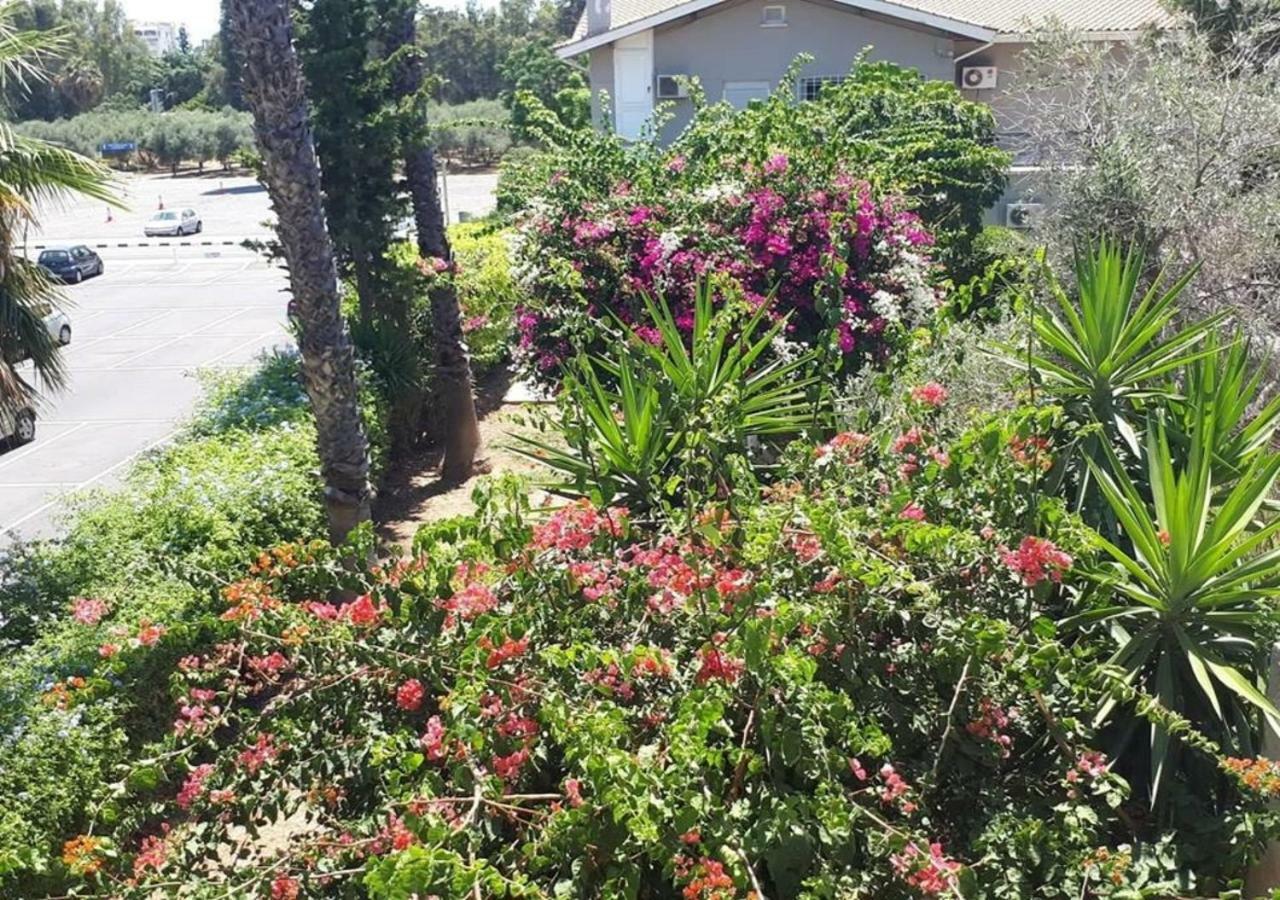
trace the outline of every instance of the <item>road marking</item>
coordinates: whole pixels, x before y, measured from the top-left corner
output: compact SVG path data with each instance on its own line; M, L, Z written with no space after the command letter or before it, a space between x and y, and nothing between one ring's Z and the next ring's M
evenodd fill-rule
M41 440L15 452L8 453L0 462L0 470L7 468L12 465L23 460L37 451L57 442L87 427L89 423L85 422L70 428L64 432L46 440Z
M287 332L277 328L254 336L219 355L203 363L199 364L198 368L218 365L225 358L245 348L274 335L281 337L288 338Z
M242 315L249 308L238 308L231 313L205 325L181 335L179 335L118 361L109 368L118 369L139 358L200 334L201 332Z
M70 491L80 491L107 477L123 466L130 463L159 446L172 440L174 436L180 432L182 428L175 428L162 437L136 452L131 454L94 476L75 485ZM7 525L0 525L0 532L13 533L16 537L15 529L63 501L65 497L61 496L55 498Z
M122 336L134 329L159 320L172 313L173 309L165 309L141 322L137 322L116 332L106 335L77 342L73 342L72 347L77 349L94 346L105 341L112 340ZM129 311L127 310L110 310L114 311Z

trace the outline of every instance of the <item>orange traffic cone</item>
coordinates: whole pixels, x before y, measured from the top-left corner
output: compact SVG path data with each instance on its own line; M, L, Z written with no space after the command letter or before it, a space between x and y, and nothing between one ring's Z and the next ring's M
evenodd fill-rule
M158 210L164 210L165 208L163 199L163 195L159 196Z

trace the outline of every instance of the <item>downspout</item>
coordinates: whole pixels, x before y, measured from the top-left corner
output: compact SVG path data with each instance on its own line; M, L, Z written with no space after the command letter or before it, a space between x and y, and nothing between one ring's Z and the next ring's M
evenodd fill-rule
M957 64L990 48L997 42L994 39L984 44L959 56L952 59L953 64Z

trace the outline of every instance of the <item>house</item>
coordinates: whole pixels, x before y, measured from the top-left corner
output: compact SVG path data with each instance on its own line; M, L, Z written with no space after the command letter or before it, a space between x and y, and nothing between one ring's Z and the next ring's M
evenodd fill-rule
M171 22L140 22L133 25L134 34L145 42L151 55L158 58L177 49L178 45L177 33L179 29Z
M631 139L641 134L657 102L672 102L674 115L659 138L670 141L691 119L692 107L678 76L697 77L710 101L723 100L740 107L771 92L795 58L803 53L813 57L797 84L801 100L814 98L824 83L841 78L858 54L869 47L868 57L914 68L930 78L954 82L968 98L992 104L1002 129L1009 129L1010 118L1000 114L1003 91L1017 71L1017 55L1038 27L1055 22L1092 40L1122 44L1134 39L1143 27L1172 21L1160 0L590 0L572 36L556 48L560 58L586 63L598 124L603 115L599 92L608 94L615 131Z

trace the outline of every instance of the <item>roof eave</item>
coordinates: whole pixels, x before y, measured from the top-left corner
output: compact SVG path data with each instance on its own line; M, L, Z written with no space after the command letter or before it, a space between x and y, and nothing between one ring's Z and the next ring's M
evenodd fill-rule
M1077 32L1072 32L1072 36L1084 41L1097 42L1115 41L1120 42L1133 42L1144 34L1141 30L1129 29L1127 30L1101 30ZM1037 31L1007 32L998 34L992 41L998 44L1009 44L1030 43L1039 39L1042 35Z
M834 0L839 4L861 11L873 13L946 32L961 37L985 42L997 40L1000 32L971 23L936 15L885 0ZM570 58L615 41L717 5L725 0L689 0L674 7L610 30L559 45L554 50L560 59Z

